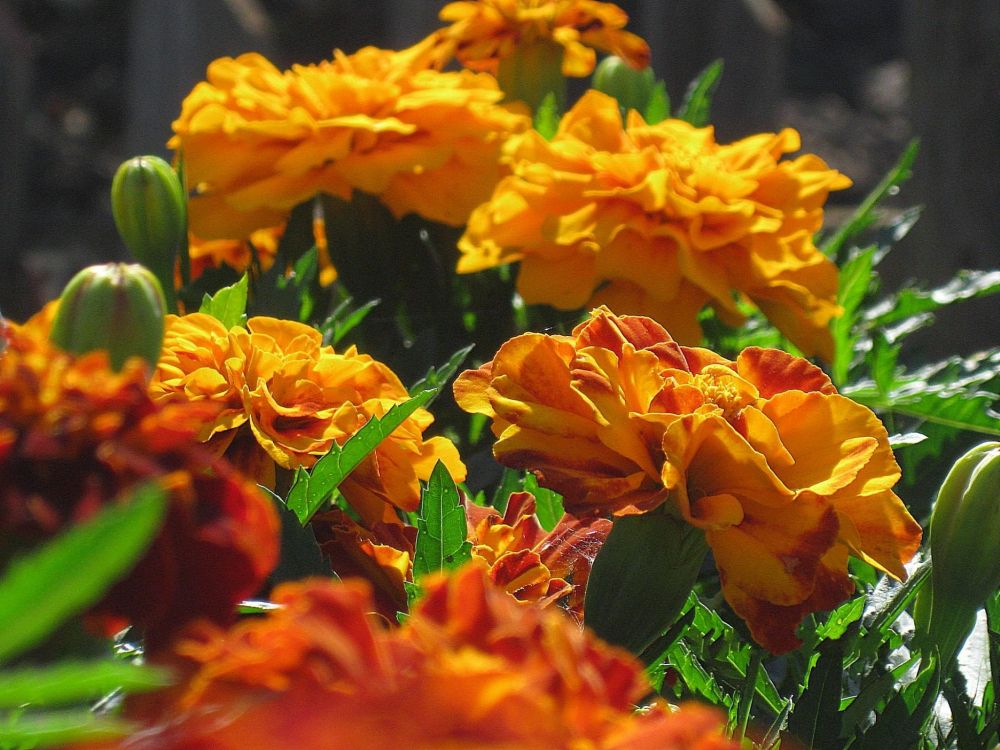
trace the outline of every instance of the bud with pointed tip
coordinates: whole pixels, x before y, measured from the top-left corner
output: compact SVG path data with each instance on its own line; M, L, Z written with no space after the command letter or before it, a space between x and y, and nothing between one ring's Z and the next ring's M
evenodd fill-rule
M70 280L60 298L59 307L52 325L50 339L58 346L72 353L80 354L95 350L107 350L113 368L119 371L129 357L140 356L154 368L159 358L164 334L165 301L159 282L149 270L138 264L111 263L86 267Z
M930 523L932 570L929 616L916 618L927 634L929 642L937 646L945 663L953 657L972 630L977 611L1000 586L1000 557L996 554L1000 539L1000 442L987 442L972 448L955 463L942 485L935 503Z
M135 259L151 270L160 282L171 308L174 309L174 267L178 250L186 237L187 228L186 203L183 187L177 174L167 162L156 156L139 156L128 160L119 167L113 179L111 190L112 213L119 232Z

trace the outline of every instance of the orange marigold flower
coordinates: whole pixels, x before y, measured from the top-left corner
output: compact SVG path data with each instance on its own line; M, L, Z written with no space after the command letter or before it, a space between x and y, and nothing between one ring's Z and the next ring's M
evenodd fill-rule
M563 47L562 73L569 77L585 77L594 70L596 58L595 49L622 57L635 68L642 69L649 65L650 51L648 44L638 36L623 30L629 16L614 3L591 0L474 0L448 3L440 12L441 20L453 24L440 32L444 42L463 66L496 74L501 59L511 56L518 47L548 40Z
M204 424L199 436L263 483L273 487L275 466L287 469L311 466L336 443L343 443L372 417L382 417L392 405L408 400L407 390L388 367L351 347L340 353L322 344L322 334L305 324L265 317L250 318L245 327L226 328L212 316L198 313L178 317L168 315L162 355L149 388L155 400L169 402L205 401L218 405L218 415ZM391 506L413 511L419 506L420 480L427 479L438 460L443 461L456 481L464 480L465 470L454 445L444 437L423 438L423 433L434 420L427 410L418 410L393 432L339 487L343 494L367 522L398 521Z
M355 189L378 196L397 217L411 212L449 225L462 225L474 207L487 198L501 175L499 160L501 143L508 134L531 127L529 118L497 105L503 95L492 77L467 71L447 73L434 70L437 41L429 39L403 52L367 47L350 56L337 51L333 60L280 71L258 53L216 60L208 68L207 81L198 84L184 102L169 145L183 153L187 178L196 191L189 203L192 232L205 239L245 237L255 230L284 223L293 207L323 191L349 200Z
M549 533L541 526L535 513L535 498L528 492L512 492L502 515L493 508L485 508L470 503L466 507L473 556L489 565L488 576L491 581L518 599L541 605L557 602L564 605L573 615L582 620L586 584L596 555L611 529L611 522L601 518L578 519L566 514Z
M210 404L158 406L146 391L147 368L138 359L130 360L119 374L111 370L104 351L75 357L52 347L36 319L29 327L7 327L6 348L0 356L0 550L3 558L90 517L142 481L160 481L169 491L169 507L163 527L139 564L92 610L96 620L111 633L127 622L146 628L147 645L157 649L188 621L205 616L223 624L232 620L235 603L255 593L277 561L279 524L272 505L255 486L195 443L194 435L202 421L213 418L216 408Z
M400 629L382 630L368 617L372 601L361 582L310 581L280 586L273 597L282 606L263 617L245 621L226 632L205 624L176 645L173 664L185 680L167 691L135 697L126 708L125 717L138 721L143 729L121 744L135 750L165 750L197 747L203 750L294 748L448 750L625 750L735 750L735 745L724 739L721 714L702 707L682 707L677 714L659 706L639 715L633 706L650 692L640 663L624 651L607 646L554 611L522 607L484 581L481 571L471 565L451 578L429 580L426 596Z
M884 428L873 412L838 393L824 372L809 362L777 350L749 347L732 362L704 349L679 346L659 324L645 317L616 316L603 307L569 336L521 335L503 345L492 362L460 375L453 390L462 409L492 417L496 458L505 465L535 471L541 484L562 493L567 511L579 514L646 511L664 504L703 531L718 566L726 599L748 623L757 641L776 653L796 647L795 628L807 612L830 608L854 591L846 569L850 553L898 578L905 578L904 566L919 546L921 530L892 490L900 475Z
M603 303L621 312L646 315L664 324L685 344L698 344L702 334L696 315L708 303L728 322L736 324L744 319L734 294L750 300L804 353L832 356L832 339L826 325L837 313L837 267L814 246L812 236L821 225L828 192L850 186L850 181L812 154L780 162L781 155L800 149L800 138L794 130L755 135L725 146L715 142L713 128L697 128L677 119L649 125L633 110L624 125L615 99L591 90L565 115L552 142L532 131L511 139L505 151L513 173L500 182L489 202L476 209L460 242L459 272L468 273L519 260L518 290L527 303L547 303L564 310Z
M224 239L204 240L189 233L190 278L197 279L206 269L227 266L240 273L249 269L255 254L263 272L270 269L275 260L279 243L285 229L284 225L257 230L245 239Z

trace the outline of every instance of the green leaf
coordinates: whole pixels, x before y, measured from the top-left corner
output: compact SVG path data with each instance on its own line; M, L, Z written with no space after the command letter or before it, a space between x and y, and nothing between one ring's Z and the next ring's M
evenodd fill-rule
M0 748L7 750L32 750L36 748L63 747L71 744L97 742L127 735L136 729L135 725L116 718L97 716L84 708L64 711L42 712L17 712L5 715L0 713Z
M858 316L858 310L867 293L872 280L873 261L877 248L873 246L860 251L844 264L840 271L837 302L843 309L842 314L832 322L832 328L835 350L832 375L835 383L839 385L846 382L852 360L854 356L857 338L854 334L854 329Z
M690 84L677 114L678 118L686 121L697 127L703 127L709 122L711 103L720 81L724 66L723 61L719 59L709 64Z
M298 517L281 499L267 488L259 485L259 489L267 494L271 498L281 523L280 555L278 563L268 577L268 584L271 588L281 582L300 580L311 576L336 577L320 548L312 528L299 522ZM295 476L304 471L300 467Z
M928 290L921 287L910 287L904 289L873 306L865 313L866 325L874 327L884 327L921 314L936 311L944 307L964 301L1000 293L1000 270L963 270L943 286Z
M504 467L499 484L495 490L490 503L492 507L502 514L504 513L509 502L509 497L511 493L521 491L523 487L523 482L521 474L515 470Z
M431 389L439 393L455 374L475 345L471 344L454 353L445 364L438 367L431 367L426 374L409 389L411 397L423 391Z
M840 748L843 744L839 741L841 720L839 715L845 643L838 639L825 641L819 645L819 659L809 672L805 689L796 702L789 720L789 730L808 747L818 750Z
M703 532L674 517L660 512L617 519L607 539L596 557L588 582L585 605L585 624L606 641L623 647L637 655L642 653L672 625L687 601L707 550Z
M551 490L540 487L534 474L529 473L524 476L523 490L530 493L535 497L536 505L536 514L541 525L546 531L552 531L564 515L564 511L561 495Z
M119 689L127 693L144 692L169 685L171 681L168 671L150 666L140 666L119 661L102 660L86 662L65 662L49 666L32 667L0 672L0 709L10 709L29 704L40 706L57 706L92 700Z
M911 750L917 746L922 734L922 729L940 692L940 668L936 658L930 657L916 679L897 693L881 711L877 711L875 724L865 731L855 746L860 750Z
M309 472L299 471L288 494L287 505L297 516L301 524L305 525L353 470L386 438L418 409L422 407L436 395L437 391L427 390L404 402L392 406L381 418L373 416L349 439L342 445L334 444L329 453L320 458Z
M852 650L858 650L862 656L872 657L886 639L889 629L911 602L930 576L930 561L924 561L912 570L906 583L898 584L887 577L883 578L873 594L868 597L868 610L864 613L862 624L866 631L856 644Z
M0 583L0 663L38 644L58 626L96 601L131 568L148 546L159 528L165 509L164 490L152 485L144 485L132 491L129 498L102 511L96 518L74 527L39 549L25 555L9 565Z
M560 116L558 100L556 94L550 91L544 97L535 114L533 123L535 130L547 140L552 140L558 131Z
M199 312L208 314L220 321L227 330L235 326L242 326L246 319L246 311L248 292L248 277L245 273L239 281L231 286L224 287L213 295L205 294L201 303Z
M868 716L895 693L899 682L918 661L920 656L914 655L896 667L869 680L855 696L846 699L841 703L842 723L842 738L851 737L861 729Z
M467 539L467 522L465 510L461 503L458 488L444 464L438 461L423 492L418 516L413 568L415 578L440 570L455 568L470 560L472 545Z
M829 257L837 260L838 265L842 265L847 243L854 239L878 220L877 208L884 198L898 191L899 186L909 178L912 172L912 167L919 150L919 141L915 139L910 142L897 162L884 178L862 202L847 222L827 240L822 243L822 250Z
M380 299L373 299L356 308L352 308L353 298L349 297L340 303L326 320L318 327L323 336L323 344L337 346L342 339L355 328L360 325L371 311L381 303Z
M644 118L647 123L651 125L659 123L670 117L670 101L664 81L657 81L654 87L649 101L646 106L644 114Z

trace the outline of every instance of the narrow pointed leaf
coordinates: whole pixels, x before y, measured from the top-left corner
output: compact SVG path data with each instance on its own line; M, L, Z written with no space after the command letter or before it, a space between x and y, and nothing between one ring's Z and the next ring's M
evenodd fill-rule
M553 491L539 486L536 477L530 473L525 475L524 484L524 490L532 494L536 501L536 514L541 525L547 531L553 530L565 513L562 502L562 496Z
M86 662L66 662L54 665L10 670L0 672L0 709L11 709L27 704L42 706L57 706L96 699L117 689L129 693L144 692L171 684L169 672L163 669L117 661L103 660Z
M414 396L426 390L435 390L438 394L455 374L474 347L473 343L453 353L445 364L438 367L431 367L426 374L409 389L410 396Z
M148 546L159 528L165 509L164 493L159 487L147 485L134 490L129 500L109 507L92 520L71 529L39 549L24 556L9 565L0 583L0 663L36 645L55 628L96 601L131 568Z
M714 60L691 82L676 116L698 127L705 126L709 122L712 99L720 81L724 66L722 60Z

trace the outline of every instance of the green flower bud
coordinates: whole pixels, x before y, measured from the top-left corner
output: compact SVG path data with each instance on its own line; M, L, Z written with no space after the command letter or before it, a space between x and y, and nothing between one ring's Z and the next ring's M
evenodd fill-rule
M656 79L652 68L648 67L641 71L634 68L621 58L611 55L601 61L594 72L591 84L592 88L616 98L622 108L626 111L634 109L641 113L645 112L656 86Z
M159 357L164 335L165 301L159 282L149 270L140 265L113 263L87 267L72 278L61 295L58 312L53 322L50 338L56 345L72 353L80 354L95 350L107 350L113 368L119 371L129 357L140 356L154 368Z
M183 187L177 174L167 162L157 156L139 156L128 160L119 167L112 182L111 195L112 212L118 230L134 257L153 272L160 282L172 309L174 308L174 266L178 250L187 237L186 203Z
M932 570L928 640L940 649L942 658L947 662L955 655L973 627L977 611L1000 586L1000 557L996 554L1000 541L1000 442L988 442L973 448L956 462L943 482L934 506L930 525Z

